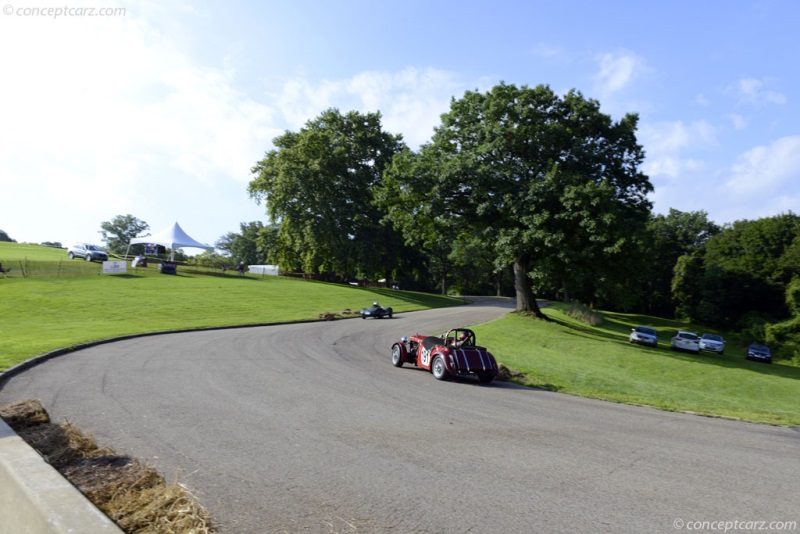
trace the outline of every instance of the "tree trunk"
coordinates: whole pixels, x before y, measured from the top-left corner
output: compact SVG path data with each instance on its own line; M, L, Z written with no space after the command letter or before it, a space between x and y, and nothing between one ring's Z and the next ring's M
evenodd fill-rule
M567 285L565 281L562 281L563 301L563 302L568 304L571 303L571 297L569 292L567 288Z
M538 318L546 318L540 309L531 288L530 280L528 276L529 266L529 259L521 257L516 257L514 263L514 274L515 288L517 303L516 312L529 312Z

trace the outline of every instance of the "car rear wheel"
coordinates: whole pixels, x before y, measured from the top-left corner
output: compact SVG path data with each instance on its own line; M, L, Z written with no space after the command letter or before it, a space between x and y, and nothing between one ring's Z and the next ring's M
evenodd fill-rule
M401 347L396 343L392 348L392 364L396 367L402 367L403 363L403 359Z
M388 317L391 318L392 318L392 312L391 310L388 314Z
M445 380L447 377L447 372L443 358L438 354L434 359L432 363L431 370L434 377L438 380Z
M74 255L72 252L69 252L68 255L69 259L73 260L75 256Z

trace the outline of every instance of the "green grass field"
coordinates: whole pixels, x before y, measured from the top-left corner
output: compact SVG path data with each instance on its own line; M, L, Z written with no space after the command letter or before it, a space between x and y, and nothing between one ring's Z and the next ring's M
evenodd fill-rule
M703 332L699 326L642 316L604 312L605 321L599 326L590 326L567 317L564 306L556 305L543 310L553 320L549 323L511 314L503 320L475 327L480 343L487 346L505 365L526 375L528 383L571 394L623 403L653 406L661 409L722 416L778 425L800 425L798 402L800 398L800 368L777 363L772 365L746 361L739 339L726 335L726 354L674 352L670 348L670 338L678 327ZM659 329L659 347L652 348L629 344L628 336L632 327L641 324Z
M359 288L285 278L181 273L180 266L177 276L161 275L155 266L122 275L100 275L100 264L74 260L77 270L64 269L65 250L0 242L0 262L7 267L27 260L33 265L50 262L63 265L56 275L23 277L13 270L9 279L0 278L0 330L0 370L54 349L127 334L194 328L317 319L320 313L360 308L376 300L400 312L459 304L458 299L412 292ZM781 425L799 425L800 368L778 364L768 365L744 360L742 341L724 333L728 344L725 355L677 353L669 350L669 338L678 327L703 332L703 328L678 322L629 314L603 313L604 323L593 327L569 318L561 305L544 308L552 322L544 322L512 314L499 321L475 327L479 343L488 347L501 363L528 376L524 382L571 394L613 401ZM630 345L627 341L631 327L640 324L652 326L660 331L660 346L656 349Z

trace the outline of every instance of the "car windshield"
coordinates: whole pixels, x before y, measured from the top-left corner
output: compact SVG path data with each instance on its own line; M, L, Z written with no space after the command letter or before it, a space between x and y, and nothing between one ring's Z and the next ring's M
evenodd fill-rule
M100 249L97 246L93 245L88 245L86 248L89 250L91 250L96 251Z
M647 334L652 336L656 336L657 334L656 330L653 329L648 327L638 326L635 330L640 333Z
M694 340L698 338L696 334L688 332L680 332L679 331L678 336L684 339Z
M719 342L723 341L722 337L718 335L710 334L703 334L702 339L715 341L719 341Z
M750 349L764 352L769 352L769 348L765 346L761 345L752 345Z

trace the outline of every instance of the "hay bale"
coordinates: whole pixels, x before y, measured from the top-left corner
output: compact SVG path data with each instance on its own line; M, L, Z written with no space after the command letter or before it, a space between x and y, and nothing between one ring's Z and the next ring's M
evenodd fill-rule
M154 468L128 456L109 455L84 459L64 467L61 471L64 476L93 502L102 509L105 504L111 502L118 494L133 491L141 491L164 484L164 480Z
M216 532L211 525L207 511L196 504L191 495L182 485L174 484L173 485L150 488L143 491L132 491L119 494L103 508L104 512L126 532L149 533L185 533L202 534Z
M0 407L0 417L15 431L21 428L43 424L50 423L50 419L48 414L39 400L30 399L9 404Z
M168 485L154 468L128 456L118 455L111 449L98 447L92 435L84 433L68 421L58 425L50 422L49 417L39 401L25 401L0 407L0 414L29 445L38 451L55 468L125 532L148 533L211 534L216 532L209 518L209 513L196 502L191 494L182 484Z
M510 369L503 364L498 364L499 374L499 378L503 380L509 380L512 378L525 378L524 374L516 370Z
M112 453L110 449L98 447L92 436L83 433L68 421L60 425L51 423L25 427L15 430L21 438L42 454L46 461L58 469L81 459L106 455Z

